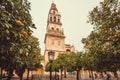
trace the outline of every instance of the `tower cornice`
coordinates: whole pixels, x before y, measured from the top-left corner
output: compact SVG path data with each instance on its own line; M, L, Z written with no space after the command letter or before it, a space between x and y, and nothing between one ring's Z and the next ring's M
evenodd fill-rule
M65 36L63 35L58 35L50 34L46 33L45 36L44 43L46 43L46 37L50 36L51 37L63 38L65 38Z

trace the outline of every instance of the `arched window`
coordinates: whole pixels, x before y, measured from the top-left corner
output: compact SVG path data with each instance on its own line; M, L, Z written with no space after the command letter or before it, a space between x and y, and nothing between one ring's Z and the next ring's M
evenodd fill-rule
M59 31L58 27L57 30L58 31Z
M56 17L54 17L54 22L56 22Z
M71 50L69 49L67 49L66 52L71 52Z
M53 26L51 29L54 30Z
M52 12L55 14L55 11Z
M58 24L60 21L60 19L58 19Z
M52 21L52 17L50 17L50 21Z

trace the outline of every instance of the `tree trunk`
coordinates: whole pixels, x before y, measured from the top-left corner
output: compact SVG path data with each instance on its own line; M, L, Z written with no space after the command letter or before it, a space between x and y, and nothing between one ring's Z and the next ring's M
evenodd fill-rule
M57 73L55 69L55 80L57 77Z
M11 80L12 74L13 74L13 70L9 70L7 80Z
M81 71L79 69L79 80L82 80Z
M61 68L61 79L59 80L63 80L62 79L63 73L62 75L63 70Z
M2 79L3 71L2 67L1 69L0 67L0 80Z
M89 78L91 78L91 72L92 71L88 70L89 74Z
M20 80L24 79L23 78L23 74L25 70L24 68L20 70L22 71L19 72L19 76Z
M3 70L4 69L0 68L0 75L3 75Z
M20 77L20 80L24 79L23 78L23 74L22 74L18 77Z
M66 75L66 71L67 71L65 67L64 72L64 78L68 77Z
M99 78L100 76L100 80L101 79L104 77L103 72L101 72ZM106 72L105 73L106 75Z
M119 80L119 78L117 72L114 72L114 77L118 80Z
M79 70L75 71L77 72L77 80L79 80Z
M92 80L94 80L93 71L91 71L91 76L92 74L91 78L92 76Z
M91 70L89 70L89 77L93 80L94 80L93 71Z
M27 79L28 80L29 80L29 76L30 70L28 68Z
M25 71L25 68L24 67L20 68L22 69L16 70L16 74L19 76L20 80L22 80L24 71Z

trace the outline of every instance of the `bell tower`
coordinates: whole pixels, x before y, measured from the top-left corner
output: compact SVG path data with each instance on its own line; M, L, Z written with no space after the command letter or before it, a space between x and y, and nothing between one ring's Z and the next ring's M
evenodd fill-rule
M61 15L59 13L57 7L56 9L56 4L52 2L48 15L47 24L46 32L45 37L44 43L45 45L45 50L44 54L45 58L45 65L48 61L48 53L49 51L53 51L54 53L54 59L56 59L59 54L65 52L65 39L64 32L62 26L61 19Z

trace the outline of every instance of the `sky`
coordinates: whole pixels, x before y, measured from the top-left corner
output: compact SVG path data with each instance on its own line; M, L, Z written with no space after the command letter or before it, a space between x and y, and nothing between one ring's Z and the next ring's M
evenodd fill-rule
M62 28L64 28L64 33L66 37L65 40L65 44L69 44L74 45L76 51L82 51L84 50L84 46L81 41L83 39L81 38L86 38L90 33L93 29L93 26L89 23L87 23L88 18L89 14L90 11L95 7L100 5L99 3L104 0L27 0L31 2L31 14L33 21L35 24L37 28L38 29L32 30L34 31L33 35L37 37L39 40L40 47L41 49L41 53L44 54L44 41L46 30L47 24L47 20L48 14L52 1L55 3L58 10L58 11L61 15Z

